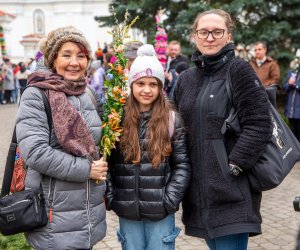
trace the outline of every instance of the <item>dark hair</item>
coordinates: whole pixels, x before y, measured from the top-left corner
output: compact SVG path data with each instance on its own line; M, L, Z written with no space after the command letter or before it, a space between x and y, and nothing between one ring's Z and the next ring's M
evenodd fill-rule
M189 64L186 62L180 62L176 65L175 70L178 74L179 74L183 72L185 70L189 68Z
M88 60L92 59L90 58L88 49L82 44L78 42L75 42L75 43L79 48L81 52L85 54Z

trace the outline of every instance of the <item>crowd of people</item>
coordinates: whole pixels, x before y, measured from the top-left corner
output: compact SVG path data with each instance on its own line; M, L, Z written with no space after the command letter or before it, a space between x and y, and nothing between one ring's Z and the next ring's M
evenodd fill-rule
M118 239L124 250L175 249L175 242L180 230L175 224L174 214L178 211L181 201L183 211L182 220L185 227L185 234L204 239L211 250L246 250L249 237L261 234L262 218L260 212L262 193L252 191L246 174L261 157L272 134L272 126L266 89L280 84L280 70L276 61L267 55L267 46L262 40L255 43L255 57L249 63L237 56L233 40L234 22L228 13L219 9L213 9L198 14L193 23L192 36L196 48L191 57L182 55L179 41L169 41L166 71L156 57L154 46L137 41L129 42L124 46L125 56L128 60L129 77L128 82L129 92L122 120L123 134L107 161L99 153L98 147L102 129L100 116L105 97L106 70L117 61L112 44L93 55L89 44L82 32L73 27L58 28L49 33L40 45L40 51L31 63L12 64L9 58L3 58L4 63L1 67L0 104L16 103L20 99L17 117L17 136L21 153L27 165L26 188L35 188L42 184L49 220L45 227L26 233L27 242L35 249L90 249L106 236L105 210L113 210L119 218ZM300 141L300 70L298 65L289 72L283 88L288 93L287 104L285 113L296 136ZM231 105L236 107L242 133L237 137L230 132L220 133ZM36 88L44 90L49 100L53 121L52 127L49 127L41 94ZM227 77L231 78L233 93L233 103L227 98L226 85ZM90 97L89 90L94 96L96 103Z
M30 69L31 59L28 63L22 62L17 63L19 64L12 63L8 57L4 57L3 62L0 66L0 104L4 104L17 103L19 99L19 95L24 89L26 85L28 76L31 72Z

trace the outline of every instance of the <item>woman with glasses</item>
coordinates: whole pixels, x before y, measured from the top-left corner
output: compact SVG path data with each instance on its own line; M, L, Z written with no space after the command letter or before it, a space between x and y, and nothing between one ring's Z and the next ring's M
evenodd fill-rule
M214 9L198 14L194 22L192 35L197 48L192 57L195 67L189 69L180 74L174 94L174 102L183 117L187 131L192 168L192 174L191 183L183 201L183 222L185 226L185 234L204 239L211 250L231 250L236 249L243 250L247 249L248 237L260 234L262 220L260 212L261 193L252 191L247 178L247 173L255 164L263 153L272 133L268 99L263 87L251 66L247 62L235 57L232 35L234 24L229 14L222 10ZM241 132L238 139L232 131L226 131L225 122L232 104L237 109ZM226 86L228 77L231 79L233 102L230 102Z

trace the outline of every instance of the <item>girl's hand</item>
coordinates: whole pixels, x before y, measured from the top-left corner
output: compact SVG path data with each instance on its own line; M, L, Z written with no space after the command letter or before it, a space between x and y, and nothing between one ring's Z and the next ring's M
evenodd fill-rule
M100 160L94 161L92 163L91 167L90 178L93 179L101 181L105 181L106 179L108 168L108 163L101 158Z

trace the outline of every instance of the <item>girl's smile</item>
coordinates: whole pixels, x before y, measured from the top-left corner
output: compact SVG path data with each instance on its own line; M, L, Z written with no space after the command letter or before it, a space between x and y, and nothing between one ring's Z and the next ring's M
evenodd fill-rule
M160 88L158 82L158 80L154 77L142 77L135 81L132 85L132 91L133 95L138 102L139 103L139 107L141 112L149 111L151 108L153 103L157 98L159 94Z

